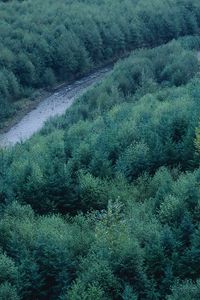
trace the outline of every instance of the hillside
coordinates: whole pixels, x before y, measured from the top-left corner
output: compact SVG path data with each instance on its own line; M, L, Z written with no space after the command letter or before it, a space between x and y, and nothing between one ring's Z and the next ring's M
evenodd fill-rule
M139 38L136 44L124 43L123 52L133 50L128 57L116 63L111 73L81 96L63 115L49 120L42 129L25 142L0 150L0 299L5 300L139 300L200 300L200 191L199 187L200 177L200 64L197 52L200 48L200 39L197 33L200 22L200 6L197 1L116 1L115 8L113 1L62 1L58 4L49 0L48 17L56 15L56 7L60 7L60 15L65 14L63 7L69 5L69 15L75 8L87 25L87 13L81 15L82 10L90 11L91 20L105 18L103 24L110 13L125 25L120 30L124 37L134 27ZM35 7L31 1L3 3L6 9L23 6L34 16L32 9L36 10L41 1L35 0ZM103 60L94 62L89 54L92 63L90 69L121 54L121 50L108 55L108 47L102 47ZM93 14L93 9L98 9L102 14ZM77 21L80 37L84 36ZM128 36L135 41L136 33ZM81 75L74 70L74 77ZM104 30L108 34L112 26ZM113 27L117 24L110 18ZM75 24L73 17L70 24Z
M10 124L13 118L34 106L32 102L43 96L43 88L49 88L63 81L68 82L80 77L96 67L101 66L120 57L131 50L143 47L153 47L167 42L176 37L199 33L200 5L198 0L167 0L163 1L155 0L150 1L144 0L109 0L105 1L95 0L75 0L71 1L63 0L56 1L48 0L23 1L14 0L0 2L0 16L1 20L0 35L0 128Z

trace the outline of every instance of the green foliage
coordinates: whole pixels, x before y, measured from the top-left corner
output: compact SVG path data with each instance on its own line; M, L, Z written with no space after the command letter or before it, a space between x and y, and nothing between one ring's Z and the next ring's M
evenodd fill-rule
M15 1L0 1L0 17L2 21L0 32L1 39L0 58L0 104L3 108L0 115L0 123L15 113L13 102L24 97L30 97L34 90L38 88L51 86L60 81L68 81L79 77L88 72L95 67L103 65L123 55L128 51L138 48L156 46L186 35L194 35L197 37L182 38L181 43L185 48L193 49L199 47L198 35L199 29L199 13L200 7L198 2L193 0L188 1L182 0L169 0L165 2L154 0L150 2L146 0L134 1L130 0L102 1L79 0L71 1L62 0L58 2L46 0L41 4L41 0L37 0L33 2L13 0ZM172 69L167 67L163 75L167 79L173 74L173 80L175 84L186 82L191 73L195 71L196 66L194 62L190 63L181 55ZM134 75L138 84L141 80L139 73L140 61L138 67ZM187 61L181 67L185 69L183 77L179 71L180 64L183 59ZM125 78L121 84L124 93L128 84ZM148 76L144 69L144 76Z
M17 287L19 287L19 276L18 269L16 266L14 261L5 254L1 253L0 256L0 299L5 300L7 299L12 300L12 299L16 300L20 299L17 294Z
M189 281L187 281L181 284L177 284L172 288L173 294L166 299L171 300L176 300L180 299L187 300L192 299L190 300L195 300L199 299L200 295L200 292L199 279L196 284Z
M65 295L61 296L60 300L68 300L66 299L75 300L94 300L92 299L100 300L104 300L109 298L105 298L104 292L103 291L98 285L96 286L93 284L88 286L87 290L82 283L76 282L73 287L72 290L71 289L67 295Z
M198 126L200 111L200 93L199 66L196 54L189 50L194 47L192 42L182 39L153 49L137 50L128 58L118 63L111 74L83 96L62 116L48 122L41 131L26 142L0 152L0 299L77 300L109 299L124 300L199 299L200 251L200 204L199 131ZM57 80L79 76L94 66L113 58L134 47L157 45L178 36L198 32L200 13L198 1L119 1L62 1L58 4L45 0L40 9L43 14L36 12L41 1L36 0L34 5L28 1L21 3L13 1L9 4L0 4L4 9L0 14L14 25L19 24L12 33L4 21L1 39L6 38L6 31L16 42L12 48L12 42L1 52L0 59L1 70L0 97L11 100L14 92L16 96L43 85L52 85ZM39 27L33 24L29 31L31 36L25 32L30 20L13 20L14 16L5 12L12 12L15 7L16 13L27 17L28 10ZM21 52L15 60L15 51ZM39 40L38 35L45 38ZM68 4L69 12L65 9Z
M11 283L16 283L17 281L18 274L17 273L17 268L16 268L14 263L10 258L3 254L1 254L0 259L0 284L1 284L7 281Z
M68 223L58 216L40 217L36 217L30 207L26 206L22 207L16 203L13 204L7 208L2 217L0 226L1 232L0 242L3 249L5 249L10 257L3 255L2 253L0 260L1 277L0 279L2 284L7 283L17 286L23 299L56 299L62 293L63 289L67 288L75 277L80 258L87 252L93 237L93 233L89 227L89 222L81 216ZM16 261L16 267L10 256Z
M8 164L2 178L3 182L9 182L9 187L4 189L4 198L11 202L14 197L22 203L29 203L38 213L57 212L69 212L74 214L79 210L101 209L105 208L109 200L114 200L121 196L123 202L129 196L124 187L127 182L131 183L146 172L153 174L162 166L178 167L185 171L196 163L193 140L195 135L195 128L198 123L198 112L200 108L198 104L198 79L192 81L186 87L176 88L166 87L166 78L162 80L166 58L170 56L168 67L176 65L176 70L185 75L184 69L185 61L178 68L177 63L180 53L190 61L196 61L197 68L187 79L193 78L198 69L198 62L192 52L184 50L178 43L173 42L168 45L151 50L141 50L116 66L113 73L100 85L89 91L67 112L66 116L59 118L45 127L42 132L24 145L18 145L13 152L5 154L8 158L2 157ZM170 216L170 206L172 215L176 203L172 200L168 205L167 200L162 205L160 219L176 218L174 211L174 217ZM186 179L185 198L192 210L195 203L188 199L198 194L194 186L192 196L189 188L192 183ZM150 79L160 88L151 90L152 86L146 85L146 81ZM174 86L174 73L168 77L168 86ZM129 82L124 91L121 86L126 77ZM144 78L140 71L143 66L147 75ZM87 111L88 117L85 121L83 117L83 110ZM159 191L157 196L156 205L160 206ZM123 187L119 187L119 177L124 182ZM175 197L179 204L179 194ZM137 62L141 62L139 69ZM168 195L164 195L169 199Z
M12 285L8 283L5 283L0 285L0 299L5 300L20 300L20 298L17 294L16 290Z

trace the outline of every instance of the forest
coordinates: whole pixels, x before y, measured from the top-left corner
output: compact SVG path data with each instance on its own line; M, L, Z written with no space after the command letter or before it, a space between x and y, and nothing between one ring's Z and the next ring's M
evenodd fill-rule
M80 77L94 69L125 55L135 48L154 47L181 36L198 34L200 25L200 5L198 0L153 0L149 1L145 0L63 0L56 1L48 0L24 1L13 0L9 1L0 1L0 17L1 21L0 32L0 128L4 128L5 124L22 110L33 102L40 94L43 88L47 89L63 81L68 82Z
M84 0L54 2L49 0L21 1L12 0L0 4L1 20L5 27L0 26L5 38L1 44L0 59L2 66L2 77L0 91L3 100L1 114L3 118L14 111L15 104L26 94L55 82L76 78L96 67L129 53L128 57L119 60L110 74L74 102L64 115L49 120L41 130L25 142L0 150L0 299L5 300L181 300L200 300L200 100L200 63L196 53L200 48L200 38L198 34L200 23L200 3L195 0L134 0L96 1ZM19 93L17 97L11 87L13 82L17 83ZM17 73L15 68L21 59L25 59Z

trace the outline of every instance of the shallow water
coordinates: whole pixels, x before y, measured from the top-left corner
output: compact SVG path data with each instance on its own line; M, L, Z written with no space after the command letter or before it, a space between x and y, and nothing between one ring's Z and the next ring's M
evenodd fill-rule
M41 129L46 121L51 117L63 114L71 105L74 101L78 97L82 94L90 87L101 80L110 70L111 72L111 67L107 67L97 71L71 84L61 88L50 96L40 102L36 108L23 117L21 121L15 125L7 132L3 134L0 134L0 147L5 147L14 145L19 142L22 142L31 137L33 134Z

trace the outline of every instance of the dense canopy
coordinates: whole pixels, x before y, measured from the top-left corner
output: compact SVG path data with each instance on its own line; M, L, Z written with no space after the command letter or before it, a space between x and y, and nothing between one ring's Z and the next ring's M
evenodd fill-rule
M163 1L157 0L109 0L105 1L95 0L61 0L57 1L47 0L22 1L14 0L12 1L0 2L0 18L1 22L0 31L0 129L9 120L38 97L38 89L54 86L57 82L69 81L89 72L93 68L112 61L133 49L143 47L151 47L165 43L174 38L191 34L198 34L200 26L200 4L198 0L167 0Z
M194 0L164 1L157 0L89 1L60 1L42 0L20 2L14 0L0 4L0 14L2 22L0 38L4 39L0 53L0 62L3 67L0 93L8 93L10 98L3 97L5 106L13 107L6 99L16 100L29 91L56 81L72 79L129 51L135 49L129 56L116 64L111 74L80 97L64 115L48 121L41 131L24 143L19 143L14 148L0 149L0 299L5 300L161 300L200 300L200 157L200 77L197 51L200 47L200 38L196 35L200 24L200 3ZM18 85L18 98L10 87L10 83ZM169 40L187 35L176 40Z

